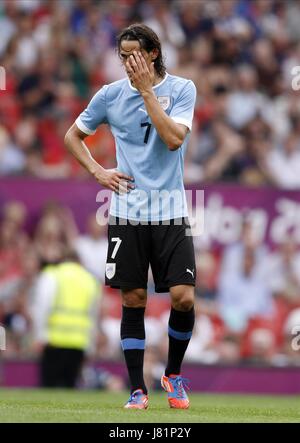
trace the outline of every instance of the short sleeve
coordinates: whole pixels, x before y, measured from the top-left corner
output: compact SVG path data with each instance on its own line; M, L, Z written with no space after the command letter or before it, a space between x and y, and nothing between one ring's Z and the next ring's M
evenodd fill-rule
M75 122L78 128L87 135L91 135L95 133L98 126L102 123L107 123L106 106L106 95L107 85L105 85L97 92L91 100L87 107L78 117Z
M177 123L183 124L191 130L192 128L192 124L193 118L196 99L196 87L192 81L188 81L188 83L184 87L176 100L172 109L170 113L170 117Z

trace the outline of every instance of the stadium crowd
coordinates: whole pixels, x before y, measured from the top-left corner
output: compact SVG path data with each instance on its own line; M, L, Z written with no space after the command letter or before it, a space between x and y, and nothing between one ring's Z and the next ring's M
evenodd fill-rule
M116 34L127 24L141 20L153 28L162 39L168 72L192 79L197 86L198 98L192 140L187 160L186 181L209 182L219 180L231 180L250 185L271 184L291 189L300 187L300 168L299 145L300 119L299 92L292 88L292 68L300 64L299 33L300 5L298 0L181 0L168 1L112 0L103 1L83 0L30 0L26 1L2 0L0 4L0 66L6 67L7 89L1 92L0 113L0 175L28 175L44 178L57 178L83 175L83 171L67 155L63 145L63 135L96 90L102 85L123 77L124 73L114 47ZM105 166L114 166L114 147L111 135L104 126L88 142L97 159Z
M270 185L285 189L300 189L300 94L293 85L292 67L300 65L300 0L276 0L102 0L0 0L0 65L6 69L6 90L0 90L0 177L30 176L42 179L85 178L87 173L68 155L63 144L64 134L95 92L103 85L123 77L124 73L115 50L115 37L122 28L133 22L142 21L154 29L162 39L168 72L192 79L197 86L198 96L192 133L186 163L186 183L232 182L250 186ZM197 248L197 323L187 354L187 361L209 364L255 363L281 365L300 365L300 357L291 347L291 329L300 323L300 254L295 244L287 241L274 251L253 240L251 224L245 219L240 241L225 248ZM69 209L53 203L46 204L31 233L24 229L28 210L19 202L8 202L1 210L0 241L0 322L9 330L7 357L32 356L30 304L42 264L61 260L67 247L75 249L83 265L103 282L106 248L105 229L97 224L93 214L88 220L85 234L79 233L74 216ZM119 339L120 305L119 293L104 287L103 301L99 314L99 329L95 342L94 356L98 358L121 359ZM167 327L168 296L149 296L146 327L148 340L147 370L155 372L166 351L165 331ZM105 167L115 167L114 144L109 130L104 126L86 140L96 160Z

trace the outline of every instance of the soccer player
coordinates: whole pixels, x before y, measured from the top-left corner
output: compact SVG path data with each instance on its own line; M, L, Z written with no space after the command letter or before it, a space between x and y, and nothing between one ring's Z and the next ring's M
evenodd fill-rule
M181 375L181 366L192 332L195 318L194 307L195 263L192 236L186 235L189 227L186 201L183 183L183 162L189 131L191 130L196 96L196 90L192 81L168 74L164 65L160 42L156 34L148 27L142 24L134 24L123 30L117 38L118 53L128 77L102 87L66 134L65 142L68 149L102 186L113 191L108 231L109 243L106 268L106 284L121 290L122 300L121 341L131 385L131 394L125 408L146 409L148 405L148 396L143 377L143 363L145 344L144 316L147 297L147 284L149 263L152 269L156 292L170 292L171 306L168 331L169 346L167 367L161 381L163 389L167 391L169 404L172 408L185 409L189 407L189 400L185 390L185 381ZM84 142L86 136L94 133L101 123L108 123L114 136L116 145L117 169L106 170L93 159Z

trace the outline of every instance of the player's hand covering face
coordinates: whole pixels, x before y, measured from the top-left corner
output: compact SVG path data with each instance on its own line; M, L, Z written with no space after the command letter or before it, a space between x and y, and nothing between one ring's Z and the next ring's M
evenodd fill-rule
M152 91L152 87L154 83L155 77L154 63L153 62L148 66L144 57L140 51L133 51L133 54L129 56L125 64L128 75L135 88L139 90L141 94L146 93L144 92Z

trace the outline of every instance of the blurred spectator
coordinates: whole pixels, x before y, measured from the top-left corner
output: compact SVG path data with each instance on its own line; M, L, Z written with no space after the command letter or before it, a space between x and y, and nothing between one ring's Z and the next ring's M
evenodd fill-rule
M165 2L157 2L153 1L149 1L148 4L150 7L151 15L149 18L145 17L144 23L156 32L159 38L164 44L164 50L166 61L166 65L168 69L174 68L177 64L177 49L185 44L185 36L183 31L178 22L178 20L174 13Z
M200 298L203 303L204 300L209 301L214 301L216 297L216 293L219 270L219 259L213 250L202 250L198 249L200 250L196 250L196 271L197 277L196 292L196 296Z
M264 264L268 253L266 246L261 243L260 235L255 225L248 214L245 214L241 226L240 239L236 242L229 245L224 249L221 265L220 274L220 279L226 278L232 274L242 273L244 264L243 260L248 250L249 252L249 257L252 253L254 260L252 264L254 267L252 272L264 279L265 274L265 268Z
M274 311L274 306L271 292L258 269L257 256L255 249L251 248L243 249L241 261L237 266L233 267L221 276L219 287L219 293L218 297L220 314L228 330L237 334L241 334L246 330L249 320L255 316L270 318Z
M274 252L267 257L266 266L267 271L266 276L268 285L273 292L274 296L281 297L291 306L294 306L300 303L300 254L295 244L292 240L287 240L280 245Z
M249 65L245 65L239 67L236 71L236 80L237 84L235 90L229 94L227 105L227 116L228 122L237 130L244 128L262 109L263 105L263 96L257 91L257 75L255 70L256 69Z
M295 0L291 2L288 2L286 16L288 33L291 40L292 41L299 42L300 38L300 33L298 25L300 17L300 5L299 0Z
M39 256L41 263L59 263L61 260L66 250L72 249L74 240L77 235L77 228L72 213L66 208L60 206L60 205L50 202L44 207L44 212L37 225L34 238L34 247Z
M246 140L245 147L245 151L241 153L241 155L235 158L231 166L233 173L237 175L242 183L249 186L258 186L266 184L268 180L267 173L266 173L264 161L269 152L272 147L272 140L273 138L272 129L262 117L262 115L258 114L243 128L242 133Z
M209 316L202 312L200 303L199 302L195 304L195 308L196 317L195 326L191 340L188 348L186 354L186 359L191 362L198 363L212 364L218 362L219 356L216 347L216 343L215 330L214 326Z
M17 202L12 202L3 207L3 217L0 226L0 300L3 300L12 296L19 286L21 281L22 271L22 259L26 252L26 248L28 244L28 239L26 235L23 231L23 226L27 214L24 206Z
M244 143L241 137L236 133L221 119L215 119L212 123L209 131L204 131L195 142L195 144L192 148L192 153L189 154L187 161L192 160L187 166L186 171L186 181L195 181L200 179L202 181L209 182L214 181L225 175L234 157L240 154L244 148ZM196 163L200 164L197 168Z
M291 311L286 320L284 326L283 330L284 336L284 340L282 348L282 352L280 356L280 363L286 365L296 366L300 366L299 332L300 330L300 307Z
M62 237L62 231L61 226L59 220L53 216L49 215L43 217L40 221L37 227L35 239L35 247L41 259L41 262L50 263L59 263L62 259L65 247Z
M95 214L91 214L87 221L86 234L79 236L76 240L75 247L81 262L85 268L95 276L99 280L104 283L105 278L105 267L107 251L107 242L105 232L107 226L98 224Z
M15 8L6 1L5 8L5 14L2 13L2 9L3 5L0 5L0 13L1 11L0 20L0 57L4 53L6 49L9 42L15 34L17 29L15 20L16 20L15 12Z
M232 333L226 333L222 339L218 344L217 348L217 352L219 357L219 362L223 364L230 365L238 365L241 361L241 340L239 336L235 333L231 334Z
M10 175L14 175L23 171L26 163L26 158L22 152L15 146L13 144L11 140L8 133L4 127L0 126L0 176Z
M29 247L29 241L28 237L24 231L24 226L27 215L26 207L21 203L13 201L3 206L2 213L2 220L0 224L0 319L7 330L8 351L4 357L22 355L29 339L28 333L30 325L30 319L28 313L28 303L27 292L33 283L36 274L38 270L38 266L34 256L34 252Z
M106 390L114 392L120 391L125 389L125 383L121 377L113 374L106 370L102 368L85 365L82 369L81 373L81 377L80 381L79 386L84 389L93 389Z
M283 144L278 149L274 148L265 152L264 164L264 168L269 177L271 182L277 186L286 189L294 189L299 188L300 184L300 142L298 136L292 133L285 139Z

